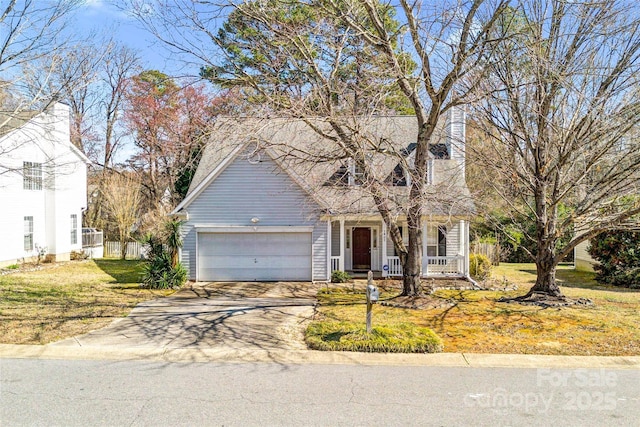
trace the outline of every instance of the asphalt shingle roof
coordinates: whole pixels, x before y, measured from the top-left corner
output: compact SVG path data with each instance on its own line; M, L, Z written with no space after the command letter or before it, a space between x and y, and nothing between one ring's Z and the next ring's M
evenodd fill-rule
M377 209L365 186L326 185L338 170L345 164L347 157L334 129L323 119L246 119L224 118L217 121L189 189L188 195L194 191L216 167L241 146L245 147L242 155L249 156L253 152L267 153L288 173L320 202L325 210L334 214L377 214ZM369 151L367 161L372 162L375 175L381 181L386 181L401 161L412 161L418 128L416 118L411 116L359 118L349 126L349 130L358 142ZM465 216L473 213L474 206L465 182L461 165L458 161L437 159L432 162L434 169L434 180L424 195L425 215L450 216ZM393 208L400 212L408 196L408 187L388 186L386 190ZM445 144L447 139L444 122L435 130L432 144Z

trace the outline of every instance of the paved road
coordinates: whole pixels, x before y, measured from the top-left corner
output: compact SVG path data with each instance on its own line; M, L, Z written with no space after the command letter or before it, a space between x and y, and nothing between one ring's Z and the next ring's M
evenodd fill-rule
M447 426L549 426L636 426L640 417L640 370L578 369L539 369L338 365L312 365L245 363L172 363L129 361L77 361L0 359L0 426L49 425L80 426L250 426L290 425L329 426L354 425L390 426L394 425Z

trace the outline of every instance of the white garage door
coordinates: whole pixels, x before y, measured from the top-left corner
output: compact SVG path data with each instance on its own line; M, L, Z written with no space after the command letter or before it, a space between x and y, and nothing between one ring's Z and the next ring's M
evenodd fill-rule
M199 233L197 250L198 280L207 281L311 281L311 267L312 251L311 232L288 232L286 233Z

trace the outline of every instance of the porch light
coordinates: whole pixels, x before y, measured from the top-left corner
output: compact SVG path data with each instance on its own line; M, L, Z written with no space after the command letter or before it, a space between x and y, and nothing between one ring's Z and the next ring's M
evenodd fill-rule
M251 218L251 222L254 223L254 224L259 222L260 220L260 219L256 217L252 217L254 218Z

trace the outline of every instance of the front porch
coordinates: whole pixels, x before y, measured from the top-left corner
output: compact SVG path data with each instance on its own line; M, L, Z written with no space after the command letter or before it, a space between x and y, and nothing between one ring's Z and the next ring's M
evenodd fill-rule
M384 278L389 277L402 277L400 258L396 255L394 246L388 234L386 225L382 220L349 218L333 218L328 221L329 250L329 271L346 271L353 274L365 273L370 270L377 276ZM468 221L464 220L450 221L438 222L423 222L423 248L422 277L467 277L469 272L468 261L469 250L468 233ZM400 222L401 235L406 239L408 235L406 223Z

